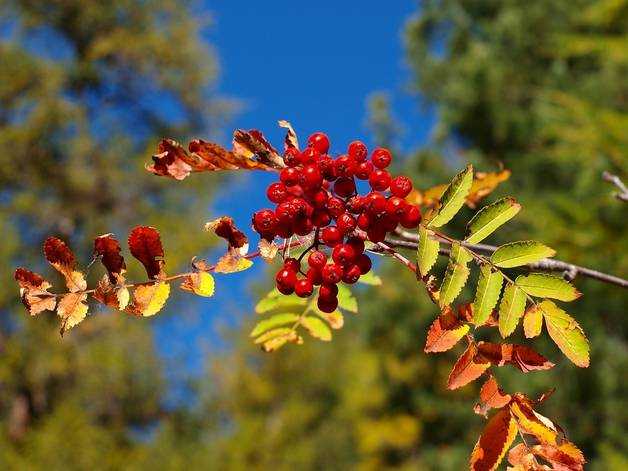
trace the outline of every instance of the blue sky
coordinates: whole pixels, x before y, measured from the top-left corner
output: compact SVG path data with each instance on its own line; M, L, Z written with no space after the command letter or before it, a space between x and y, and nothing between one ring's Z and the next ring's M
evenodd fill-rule
M416 12L416 3L408 1L384 2L374 0L297 2L292 1L250 2L235 2L228 0L208 0L204 3L214 22L205 37L216 49L221 69L217 92L241 100L243 108L230 122L226 134L236 128L259 128L279 148L285 133L276 126L277 119L289 119L303 142L311 132L322 130L330 136L333 151L342 151L350 141L357 138L371 143L366 125L366 99L372 92L385 91L390 97L394 114L404 127L401 142L406 149L426 143L434 123L434 114L420 107L418 97L408 93L411 76L404 59L402 29L409 16ZM213 298L188 307L182 312L163 318L156 330L158 343L171 361L187 364L189 371L201 371L203 353L219 345L216 326L236 324L252 307L251 285L264 275L265 265L260 261L255 268L240 274L216 277L217 293ZM221 215L231 215L240 227L249 231L251 213L266 205L265 188L274 177L260 172L236 176L208 211L208 220Z

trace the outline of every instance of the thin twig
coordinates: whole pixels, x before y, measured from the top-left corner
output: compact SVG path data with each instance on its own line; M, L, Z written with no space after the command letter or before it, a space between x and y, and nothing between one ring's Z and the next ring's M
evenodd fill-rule
M612 174L607 171L603 171L602 176L603 180L613 184L619 189L619 192L615 193L615 197L621 201L628 202L628 189L622 181L619 176Z
M563 272L571 279L578 275L587 277L607 283L616 285L624 288L628 288L628 280L585 267L558 260L545 258L537 262L525 265L529 269L535 270ZM393 247L402 247L416 250L418 247L418 235L405 231L396 231L400 239L387 238L386 243ZM460 242L462 246L468 247L472 250L488 253L493 253L499 247L483 244L469 244L464 242ZM451 245L451 241L440 238L442 244Z

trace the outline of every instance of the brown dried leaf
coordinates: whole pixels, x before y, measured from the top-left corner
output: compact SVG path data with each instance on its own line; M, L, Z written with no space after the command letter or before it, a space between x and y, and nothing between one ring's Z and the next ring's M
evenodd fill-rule
M467 196L466 201L467 206L473 209L476 207L479 201L494 191L499 184L509 179L511 172L508 170L502 170L498 172L475 172L473 182L471 188Z
M214 273L225 273L225 274L238 272L243 271L249 268L253 265L253 262L249 259L238 256L231 253L227 253L220 258L217 263L214 269Z
M490 376L486 382L482 386L480 390L480 400L474 407L474 411L475 413L486 417L488 411L492 408L500 409L509 403L511 399L510 394L506 394L502 391L494 377Z
M470 459L470 469L474 471L494 471L499 465L508 449L516 437L517 431L517 426L507 409L501 409L488 421L478 441L475 446Z
M552 368L554 364L528 346L509 344L499 344L487 342L478 342L478 353L493 364L497 366L512 365L524 372L536 370L546 370Z
M121 254L121 248L119 243L112 234L107 234L97 237L94 241L94 256L99 258L106 269L111 283L123 283L124 279L122 275L126 271L126 267L124 259Z
M267 262L271 263L277 255L278 251L278 246L273 242L269 242L265 239L261 239L258 245L258 249L261 257Z
M121 311L127 307L130 299L130 294L128 289L124 286L117 285L112 283L106 274L98 283L93 295L96 300L108 306Z
M61 319L61 326L60 333L62 335L69 329L79 324L86 316L88 310L88 306L85 302L87 299L87 294L81 293L68 293L61 298L57 306L57 314Z
M298 139L296 133L291 125L289 121L283 120L279 120L278 123L280 127L287 129L287 133L285 138L285 142L284 149L285 150L292 147L298 149L299 149Z
M459 358L453 368L449 376L447 385L448 389L457 389L471 382L479 377L490 367L491 363L477 354L477 348L475 344L471 343L463 354Z
M63 275L66 281L66 285L71 292L82 291L86 289L87 284L83 274L79 271L75 271L76 261L74 254L65 242L55 237L50 237L45 240L43 247L45 257L52 266Z
M208 222L204 226L206 231L211 232L227 241L228 245L228 250L234 252L238 255L243 256L247 253L249 248L248 239L245 234L236 227L232 218L224 216Z
M449 306L446 306L441 315L435 319L428 332L424 351L427 353L444 352L450 349L462 338L466 335L469 330L469 325L460 321Z
M130 234L128 240L128 244L132 255L142 263L146 270L149 278L154 279L163 274L164 256L164 252L159 233L155 228L147 226L138 226L133 229Z
M49 293L48 290L51 286L42 276L27 269L20 267L14 271L14 279L18 282L20 289L20 294L22 302L29 312L30 315L35 315L45 310L54 310L56 305L56 299L53 294Z

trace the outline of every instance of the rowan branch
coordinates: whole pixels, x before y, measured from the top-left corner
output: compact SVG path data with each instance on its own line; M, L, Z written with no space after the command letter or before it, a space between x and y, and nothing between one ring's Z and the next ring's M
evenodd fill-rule
M532 270L562 272L566 278L571 280L579 275L594 279L602 282L619 286L624 288L628 288L628 280L589 268L580 266L559 260L546 258L536 262L524 266ZM401 238L387 238L386 243L391 247L400 247L417 250L418 246L418 235L405 231L397 231L397 235ZM496 251L498 247L484 244L470 244L460 240L461 245L467 247L472 250L491 254ZM451 241L441 238L440 239L441 244L451 245ZM441 254L448 255L450 250L443 248Z
M603 171L602 176L603 180L610 183L614 185L618 188L619 192L615 193L615 197L621 201L628 202L628 189L619 177L619 176L612 174L607 171Z

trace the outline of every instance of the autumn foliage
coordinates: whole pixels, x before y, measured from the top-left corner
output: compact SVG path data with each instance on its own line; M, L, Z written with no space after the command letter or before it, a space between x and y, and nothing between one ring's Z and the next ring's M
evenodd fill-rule
M378 241L356 227L348 236L360 239L367 252L390 257L403 265L426 287L426 292L440 312L428 330L424 351L431 354L445 352L463 343L464 351L452 367L445 387L455 390L483 377L479 399L472 410L489 418L469 458L471 470L495 470L506 456L512 470L581 470L586 460L557 424L536 411L551 391L534 400L520 392L504 392L496 379L495 370L505 366L530 374L553 368L555 363L529 346L504 342L521 324L526 338L538 337L544 329L567 358L580 368L589 366L589 347L584 332L575 320L554 301L570 302L582 295L568 280L532 269L537 263L555 255L554 250L537 241L514 241L486 254L478 244L519 213L521 206L513 197L503 198L480 209L467 224L465 237L459 240L441 230L465 204L473 209L511 174L506 170L480 173L467 166L448 184L424 190L415 189L405 197L407 204L420 206L424 216L419 228L410 232L396 226ZM52 284L40 275L22 267L14 271L23 303L32 317L48 310L58 313L61 334L86 319L91 300L137 317L157 315L169 298L173 282L184 291L207 297L214 295L214 273L233 273L249 268L257 257L269 262L304 255L319 244L318 231L295 236L263 238L257 250L250 253L248 237L226 216L207 223L205 229L226 242L226 253L214 263L193 259L187 273L167 274L165 253L158 230L152 227L138 226L129 233L127 246L131 255L146 269L146 280L128 283L125 276L127 266L119 241L110 233L95 238L92 262L99 262L105 271L95 286L88 288L85 272L80 269L74 254L65 242L53 236L43 243L44 258L63 276L65 288L51 293ZM258 302L255 310L262 318L251 331L251 338L267 353L291 343L303 343L305 334L323 341L332 341L332 332L344 326L344 315L358 313L358 304L347 283L337 285L337 308L322 310L315 300L321 284L316 282L313 297L283 294L275 289ZM257 130L235 131L232 150L202 140L192 140L186 148L171 139L162 140L147 171L181 181L194 172L211 172L225 170L253 170L276 171L285 167L284 157ZM478 273L475 299L456 303L474 268ZM299 149L296 133L285 120L279 124L288 130L284 149ZM358 280L371 286L386 282L370 271ZM439 255L449 258L443 274L432 273ZM402 254L411 248L413 256Z

